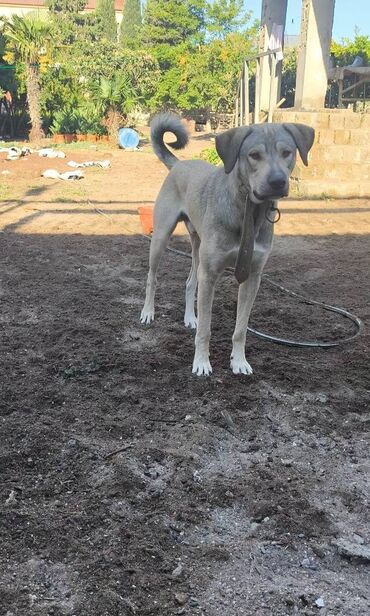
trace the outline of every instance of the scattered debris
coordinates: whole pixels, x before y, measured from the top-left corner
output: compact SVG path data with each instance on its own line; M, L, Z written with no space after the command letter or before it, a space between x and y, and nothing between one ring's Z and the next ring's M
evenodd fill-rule
M300 566L306 569L317 570L318 568L318 566L316 562L311 558L306 557L300 562Z
M188 595L185 593L176 593L174 597L175 598L175 602L179 605L184 605L187 603L188 599Z
M227 426L228 431L234 436L238 435L236 426L230 414L227 410L223 409L222 411L221 409L221 414L225 421Z
M334 543L338 549L339 554L344 557L349 558L356 558L370 563L370 547L349 541L344 539L341 539Z
M320 609L325 607L325 603L323 598L321 597L319 597L319 598L315 600L315 605Z
M135 603L134 603L129 599L125 597L120 597L131 613L136 614L138 609L138 608Z
M179 565L173 570L171 575L173 579L179 578L182 575L183 571L183 566L180 562Z
M134 446L132 445L134 444L130 443L126 445L112 452L111 452L104 457L104 459L109 459L120 453L122 453L129 449L130 448Z
M78 163L74 161L73 160L68 162L68 165L74 168L80 168L91 167L95 166L100 167L104 169L110 168L111 164L110 165L110 161L105 159L106 160L96 161L88 161L80 163Z
M41 157L54 158L65 158L66 154L62 151L57 150L53 148L42 148L38 151L38 155Z
M197 470L196 469L193 473L193 481L196 483L202 483L202 478L200 472Z
M8 506L15 504L17 501L16 497L16 493L14 489L12 489L8 497L5 502L5 505Z
M312 551L316 554L315 555L322 559L325 558L327 551L325 546L323 545L313 545L312 547Z
M0 153L7 153L8 155L5 160L17 160L21 158L27 156L32 153L31 149L27 147L19 148L12 146L13 147L5 148L0 148Z
M81 179L85 177L83 171L77 169L74 171L68 171L60 174L57 170L53 169L48 169L42 173L43 177L51 179L72 180L77 180Z

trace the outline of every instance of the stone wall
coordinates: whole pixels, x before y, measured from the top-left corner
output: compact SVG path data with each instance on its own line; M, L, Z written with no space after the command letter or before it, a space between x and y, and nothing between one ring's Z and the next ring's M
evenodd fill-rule
M305 168L299 159L292 175L292 193L300 196L315 197L325 196L336 197L370 197L370 113L355 113L351 110L321 110L317 112L302 112L289 109L277 111L274 115L274 122L298 122L312 126L316 130L315 142L309 156L309 166Z

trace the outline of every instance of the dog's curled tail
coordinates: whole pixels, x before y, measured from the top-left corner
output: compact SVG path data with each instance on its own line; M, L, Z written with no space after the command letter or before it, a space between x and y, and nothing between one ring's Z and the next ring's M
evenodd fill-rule
M164 164L170 170L179 159L168 149L164 143L163 137L165 132L172 132L176 137L176 141L168 144L172 148L179 150L184 148L187 144L189 140L188 132L181 120L180 117L172 113L162 113L156 116L155 116L151 123L151 141L155 153Z

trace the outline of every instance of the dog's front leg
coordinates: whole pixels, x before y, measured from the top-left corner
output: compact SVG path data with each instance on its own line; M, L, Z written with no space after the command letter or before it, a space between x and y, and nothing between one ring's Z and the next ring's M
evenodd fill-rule
M211 331L211 324L212 308L216 283L218 275L206 268L201 264L198 269L198 295L197 299L198 313L197 331L195 339L195 351L192 372L199 376L212 374L212 368L209 359L209 346Z
M231 356L231 368L234 374L243 374L248 375L253 373L252 368L246 359L245 354L245 350L246 336L250 314L260 285L261 277L261 273L252 271L247 281L241 284L239 287L236 324L232 340L233 344Z
M273 226L270 222L266 220L261 227L254 245L254 250L252 262L251 272L247 280L239 286L236 325L232 339L231 368L234 374L252 374L253 371L245 356L245 347L246 337L249 319L260 284L262 273L272 248L273 232Z

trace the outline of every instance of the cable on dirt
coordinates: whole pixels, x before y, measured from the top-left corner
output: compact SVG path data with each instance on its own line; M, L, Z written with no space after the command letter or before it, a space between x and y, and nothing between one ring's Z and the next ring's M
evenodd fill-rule
M335 313L351 321L356 326L356 331L353 335L331 341L321 341L293 340L280 337L265 333L254 328L248 327L248 331L257 337L278 344L292 347L307 348L331 348L352 342L363 332L364 325L360 318L346 310L306 297L287 288L273 281L265 273L261 276L267 283L285 293L303 302L308 305L313 305L318 306L324 310ZM191 259L191 254L171 247L167 247L168 251L181 256ZM151 237L147 235L142 236L151 241ZM229 273L234 273L229 267L226 271Z

